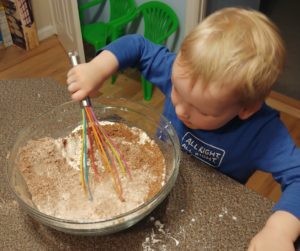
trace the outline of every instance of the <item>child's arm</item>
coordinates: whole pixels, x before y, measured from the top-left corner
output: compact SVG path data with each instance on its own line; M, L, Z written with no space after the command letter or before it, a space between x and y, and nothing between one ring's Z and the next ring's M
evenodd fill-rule
M295 251L294 243L300 234L300 220L290 213L285 211L277 211L272 214L266 223L264 227L252 240L247 251Z
M146 39L142 35L133 34L124 36L107 45L99 55L94 58L91 62L77 66L70 70L68 74L67 82L69 85L68 91L72 94L72 99L78 101L91 94L101 87L104 81L119 69L124 69L128 67L137 67L146 79L160 88L167 88L166 82L170 79L171 66L175 58L175 54L168 51L166 47L155 44Z
M256 136L255 147L252 152L253 156L254 164L259 169L265 172L271 173L273 177L281 186L282 190L282 194L279 200L275 205L273 209L274 213L268 220L264 227L254 238L249 250L294 250L293 243L300 234L300 148L297 147L284 124L280 121L279 114L275 116L267 121Z
M83 99L87 96L97 91L102 85L105 80L109 78L112 74L116 72L119 66L118 61L114 54L108 51L104 51L97 55L94 59L88 63L81 64L74 67L68 72L67 77L68 90L71 94L72 100L79 101Z

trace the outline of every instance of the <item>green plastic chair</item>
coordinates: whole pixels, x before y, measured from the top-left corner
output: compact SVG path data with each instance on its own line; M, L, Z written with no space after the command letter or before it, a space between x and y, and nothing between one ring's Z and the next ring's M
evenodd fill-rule
M144 22L144 37L155 43L159 44L163 44L167 41L168 37L172 34L178 29L179 25L179 20L174 10L168 5L164 3L157 1L150 1L142 4L138 7L138 12L142 15ZM144 97L145 100L151 100L152 96L153 89L153 85L142 76L141 78Z
M109 0L110 4L110 16L108 22L97 22L88 24L84 24L85 15L87 14L87 10L98 5L100 9L100 7L106 0L94 0L79 6L79 14L81 25L81 29L83 40L94 47L95 52L115 39L123 35L125 30L126 24L128 23L127 19L132 17L136 12L136 6L134 0ZM119 25L114 26L115 22Z

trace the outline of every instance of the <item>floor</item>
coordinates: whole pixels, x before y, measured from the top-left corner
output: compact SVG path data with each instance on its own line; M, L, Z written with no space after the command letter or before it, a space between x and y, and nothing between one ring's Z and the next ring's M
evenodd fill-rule
M6 49L0 49L0 79L36 78L41 77L49 77L55 79L60 84L65 84L66 80L66 74L70 67L69 60L64 50L55 35L41 42L39 47L31 51L27 52L17 47L13 46ZM164 101L164 97L159 90L155 89L152 98L150 102L143 101L143 96L139 79L134 78L137 76L126 71L126 74L119 74L116 84L112 85L110 80L105 83L99 94L111 95L119 97L125 97L129 99L147 104L161 111ZM281 111L281 116L284 122L287 126L291 134L300 147L300 103L296 100L287 97L279 93L272 92L267 101L270 105ZM280 195L280 186L274 181L270 175L260 172L256 172L250 179L246 186L267 197L272 200L277 201Z

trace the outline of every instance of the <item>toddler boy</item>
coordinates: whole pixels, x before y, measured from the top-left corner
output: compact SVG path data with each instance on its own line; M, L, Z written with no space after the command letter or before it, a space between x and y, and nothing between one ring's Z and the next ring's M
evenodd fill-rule
M169 119L175 128L181 141L182 149L243 184L257 170L269 172L281 184L283 193L272 214L261 231L252 240L248 250L275 251L283 251L294 250L293 243L300 234L300 150L296 147L287 130L280 120L278 113L266 105L264 101L283 68L285 53L284 45L275 25L265 16L257 11L234 8L226 8L212 14L197 26L185 39L177 55L166 48L152 43L139 35L127 35L106 46L91 62L77 66L69 71L67 80L68 88L73 100L80 100L96 91L116 71L130 66L138 68L146 79L154 84L165 94L166 98L163 114Z

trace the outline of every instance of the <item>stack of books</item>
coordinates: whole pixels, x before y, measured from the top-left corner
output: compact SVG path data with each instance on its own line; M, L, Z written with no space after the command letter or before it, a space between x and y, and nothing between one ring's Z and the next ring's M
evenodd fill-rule
M30 0L1 0L4 8L6 18L10 33L13 44L14 44L24 49L29 50L34 48L39 45L39 40L37 35L37 31L33 16L32 8ZM3 40L4 43L4 33L1 28Z
M0 3L0 47L8 47L12 45L13 43L12 38L8 24L6 17L5 11L3 6Z

